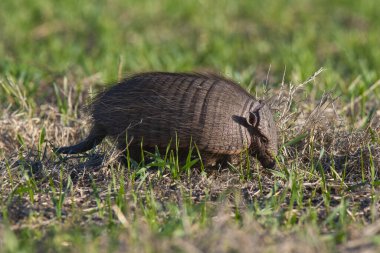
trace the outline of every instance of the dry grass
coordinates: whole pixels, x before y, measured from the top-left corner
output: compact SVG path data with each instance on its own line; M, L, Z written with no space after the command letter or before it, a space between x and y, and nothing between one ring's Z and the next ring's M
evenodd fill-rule
M7 238L13 235L9 229L18 234L25 230L43 231L38 240L43 244L39 250L47 250L52 244L48 241L52 239L55 247L68 249L73 252L84 248L88 240L92 244L87 246L98 252L97 246L121 252L127 249L131 251L194 252L271 252L275 251L292 252L323 252L334 250L353 252L360 250L378 251L379 215L379 180L378 169L380 165L379 125L379 111L375 112L372 118L350 124L345 107L327 92L319 101L310 101L306 96L306 85L317 85L317 73L309 80L299 85L282 85L282 89L270 91L274 94L271 103L277 114L281 147L276 170L264 170L256 163L250 168L228 168L182 171L177 178L171 170L152 168L147 165L130 169L121 167L117 160L117 153L109 141L88 154L73 157L55 156L51 148L72 143L84 136L88 124L85 117L81 116L77 119L70 115L78 115L74 105L70 105L69 113L62 114L59 107L49 104L40 107L36 113L28 111L30 107L27 103L17 112L5 109L0 120L0 139L1 155L0 168L1 192L0 196L2 212L0 219L10 225L0 227L0 238ZM68 234L71 226L88 233L87 227L106 227L113 223L118 232L113 237L103 231L91 236L78 244ZM67 238L63 239L51 229L57 226ZM65 94L70 102L75 99Z

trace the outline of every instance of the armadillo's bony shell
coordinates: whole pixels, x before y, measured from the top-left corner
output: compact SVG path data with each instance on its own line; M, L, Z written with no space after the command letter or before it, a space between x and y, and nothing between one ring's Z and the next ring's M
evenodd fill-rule
M128 78L97 96L91 106L91 113L95 123L103 128L109 136L117 137L124 134L127 129L128 138L134 143L143 142L145 147L166 147L170 141L179 140L180 147L187 147L192 139L201 151L218 154L237 154L251 145L251 137L246 127L232 119L237 116L244 117L259 103L242 88L231 81L213 75L161 73L145 73Z

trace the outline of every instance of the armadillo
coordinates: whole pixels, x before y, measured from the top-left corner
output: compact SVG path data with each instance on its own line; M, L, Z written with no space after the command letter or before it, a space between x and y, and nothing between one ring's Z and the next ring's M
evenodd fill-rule
M116 141L118 148L122 150L128 148L133 159L137 159L136 154L141 154L141 146L147 150L157 149L165 150L170 142L178 140L179 148L184 149L192 142L196 145L206 164L223 161L247 151L252 156L257 158L264 167L271 168L275 165L275 157L277 153L277 129L270 109L264 101L256 99L240 86L231 80L215 74L203 73L177 73L152 72L133 75L97 95L88 107L93 121L93 125L87 138L78 144L72 146L57 148L56 153L73 154L84 152L95 147L107 136L113 137Z

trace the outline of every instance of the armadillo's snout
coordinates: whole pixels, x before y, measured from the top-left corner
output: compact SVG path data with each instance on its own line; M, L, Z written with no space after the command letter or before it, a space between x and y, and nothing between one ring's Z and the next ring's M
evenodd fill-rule
M258 158L258 159L264 168L271 169L274 167L275 167L276 163L276 161L273 157L273 159L262 159Z
M276 152L272 151L257 152L253 153L253 154L262 165L265 168L271 169L272 168L276 165L276 159L275 157L277 153L277 149Z

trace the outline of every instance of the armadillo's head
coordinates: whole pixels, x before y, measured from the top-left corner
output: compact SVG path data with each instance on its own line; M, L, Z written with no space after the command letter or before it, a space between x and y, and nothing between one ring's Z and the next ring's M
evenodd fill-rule
M256 157L265 168L270 168L274 167L275 163L275 157L277 154L278 149L277 142L277 129L274 121L273 116L269 108L263 101L259 101L259 104L250 111L248 116L247 121L249 125L248 129L251 135L252 140L250 148L251 154Z

